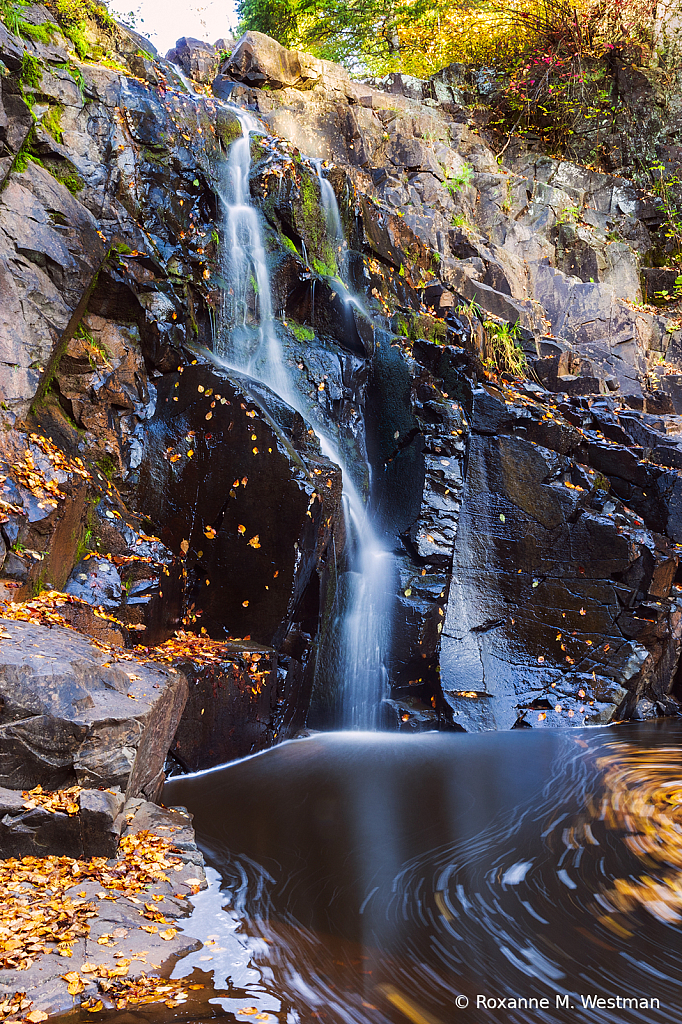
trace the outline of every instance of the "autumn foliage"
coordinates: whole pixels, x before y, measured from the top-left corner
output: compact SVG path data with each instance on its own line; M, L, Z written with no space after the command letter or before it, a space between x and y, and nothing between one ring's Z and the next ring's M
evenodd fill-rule
M507 67L524 54L536 51L589 52L603 50L608 43L617 47L633 41L649 50L655 46L655 17L662 12L655 0L512 0L459 0L453 3L442 0L397 0L387 3L374 0L242 0L238 7L242 28L264 31L288 46L309 50L317 55L342 62L357 70L365 69L380 75L394 70L426 78L448 64L457 62Z

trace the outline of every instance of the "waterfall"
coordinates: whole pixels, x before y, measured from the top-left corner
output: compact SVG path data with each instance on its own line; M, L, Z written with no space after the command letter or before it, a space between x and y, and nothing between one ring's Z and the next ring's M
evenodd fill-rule
M333 629L337 656L334 667L341 704L341 721L345 728L372 729L378 727L381 701L388 693L386 663L390 639L390 610L393 564L391 555L377 538L365 503L339 447L297 387L286 366L272 310L272 294L258 210L251 203L249 186L251 133L263 133L254 116L236 108L243 134L231 144L219 193L224 207L223 272L226 286L223 298L221 325L216 343L216 354L230 367L263 383L314 426L323 454L342 469L344 513L346 522L348 569L338 590ZM346 244L334 191L322 173L321 161L311 162L318 176L326 221L338 252L343 253ZM344 301L360 307L340 279L336 285L345 292Z
M323 161L319 159L310 159L310 165L314 170L318 180L327 229L329 235L333 242L340 274L343 276L345 270L346 240L341 221L338 205L334 191L329 181L323 174Z

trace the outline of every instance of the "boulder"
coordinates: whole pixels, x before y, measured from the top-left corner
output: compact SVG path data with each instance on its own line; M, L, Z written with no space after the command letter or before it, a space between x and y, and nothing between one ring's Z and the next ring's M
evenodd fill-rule
M239 40L231 55L220 69L222 75L226 75L252 86L260 87L266 85L275 90L289 87L300 88L313 84L322 75L322 63L309 55L286 49L273 39L259 32L248 31Z
M118 786L128 797L143 793L156 797L163 778L163 765L187 698L187 682L182 672L107 655L76 632L56 626L51 628L23 621L1 620L0 653L0 783L11 789L28 789L40 785L49 790L76 785L109 788Z
M5 859L10 858L60 856L82 859L97 857L111 858L115 856L123 820L122 815L125 800L120 791L81 790L77 797L77 801L69 811L54 811L43 805L29 793L25 794L7 789L0 789L0 856Z
M214 78L220 58L220 53L213 45L190 37L181 37L176 43L174 48L167 53L166 59L180 66L185 74L190 78L202 84L210 81Z

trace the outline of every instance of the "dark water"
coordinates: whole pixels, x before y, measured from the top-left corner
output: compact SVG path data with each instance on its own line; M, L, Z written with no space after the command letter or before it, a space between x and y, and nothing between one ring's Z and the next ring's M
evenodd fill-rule
M209 863L219 872L230 903L229 926L250 949L254 1011L236 1019L253 1020L267 995L272 1000L260 1020L357 1024L468 1024L473 1021L546 1022L680 1021L682 1010L682 722L595 730L406 736L339 732L291 742L252 758L198 776L175 779L165 786L164 803L186 805L194 815L199 841ZM240 979L241 1008L248 1006L249 980ZM583 1008L589 998L606 1002Z

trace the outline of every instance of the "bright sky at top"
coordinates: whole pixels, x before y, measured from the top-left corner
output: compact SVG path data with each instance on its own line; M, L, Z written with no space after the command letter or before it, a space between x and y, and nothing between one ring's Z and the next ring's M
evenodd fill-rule
M193 3L186 3L181 0L112 0L108 5L114 17L124 15L123 19L143 35L150 39L161 55L165 54L181 36L190 36L213 43L219 38L233 34L237 20L233 0L197 0ZM127 12L132 10L134 22Z

